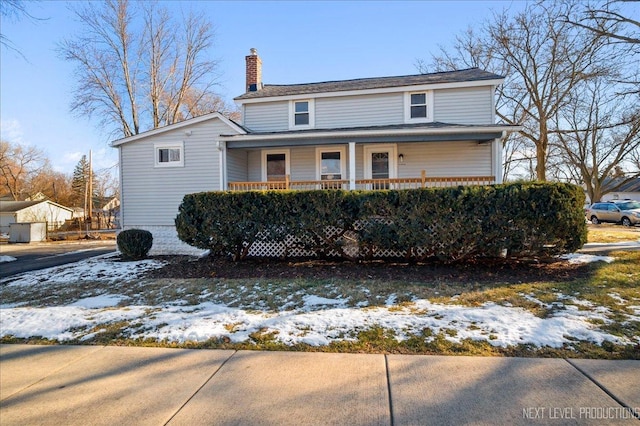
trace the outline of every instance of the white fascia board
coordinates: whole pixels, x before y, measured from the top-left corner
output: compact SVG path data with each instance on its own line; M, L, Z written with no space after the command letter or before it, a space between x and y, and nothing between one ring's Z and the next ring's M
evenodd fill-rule
M215 112L190 119L162 127L154 129L135 135L114 141L110 143L110 147L115 147L144 138L190 126L196 124L216 118L220 119L224 123L240 134L246 134L246 131L236 124L218 112Z
M321 131L313 132L262 134L259 135L249 134L226 136L221 136L219 140L230 141L272 140L276 139L281 140L315 138L356 137L395 135L444 135L452 133L462 134L467 133L490 132L514 132L522 130L522 126L500 126L486 127L479 126L475 127L452 127L432 129L417 128L407 129L384 129L336 132L325 132Z
M277 101L305 99L334 97L364 95L375 94L414 92L434 90L489 86L497 86L503 83L505 79L493 79L491 80L485 80L428 84L390 87L384 88L366 89L360 90L338 91L313 93L279 96L264 97L248 99L235 99L235 102L240 105L254 103Z
M25 210L31 209L33 207L38 206L41 204L46 203L52 205L61 209L69 211L73 213L73 209L62 205L57 203L50 200L44 200L39 203L28 206L16 211L16 213L21 212Z

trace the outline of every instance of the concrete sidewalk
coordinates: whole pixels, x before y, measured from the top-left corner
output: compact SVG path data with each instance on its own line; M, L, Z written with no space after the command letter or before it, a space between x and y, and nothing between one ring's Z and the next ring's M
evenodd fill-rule
M94 425L99 424L202 425L429 425L485 424L489 425L640 424L628 408L640 411L640 361L617 361L382 355L167 349L132 347L0 345L0 421L1 425L30 424Z

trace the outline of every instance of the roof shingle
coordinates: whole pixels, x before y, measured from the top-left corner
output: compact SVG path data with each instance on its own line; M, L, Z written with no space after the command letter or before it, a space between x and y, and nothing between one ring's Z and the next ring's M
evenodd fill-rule
M501 79L505 77L476 68L463 70L415 75L368 78L300 84L280 85L265 84L261 90L246 93L233 99L238 100L294 95L359 90L432 84Z

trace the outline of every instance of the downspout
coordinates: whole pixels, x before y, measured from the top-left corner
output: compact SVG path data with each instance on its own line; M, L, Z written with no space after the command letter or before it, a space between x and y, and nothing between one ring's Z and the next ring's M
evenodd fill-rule
M120 230L124 230L124 203L123 179L122 154L122 146L118 146L118 153L119 159L118 168L119 182L120 204Z

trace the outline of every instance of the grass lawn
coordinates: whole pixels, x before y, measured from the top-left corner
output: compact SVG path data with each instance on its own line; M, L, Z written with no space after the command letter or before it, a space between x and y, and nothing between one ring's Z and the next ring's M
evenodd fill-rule
M604 224L595 225L589 224L588 227L588 243L614 243L626 241L640 241L640 227L625 227L620 225Z
M640 251L610 253L616 260L610 263L601 261L569 268L566 261L530 266L547 270L542 279L514 277L508 270L492 269L482 277L457 272L454 266L445 273L435 273L436 268L427 265L405 278L393 274L409 267L395 265L387 279L374 274L355 277L337 274L320 278L264 276L233 278L209 275L196 278L156 278L144 271L162 266L158 259L134 263L105 258L0 280L2 294L0 342L139 345L146 346L348 352L507 356L576 357L611 359L640 359ZM638 230L614 227L615 237L620 241ZM590 226L590 239L603 237L605 226L595 229Z

